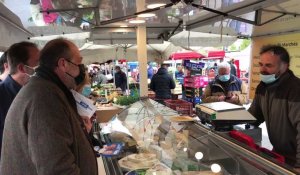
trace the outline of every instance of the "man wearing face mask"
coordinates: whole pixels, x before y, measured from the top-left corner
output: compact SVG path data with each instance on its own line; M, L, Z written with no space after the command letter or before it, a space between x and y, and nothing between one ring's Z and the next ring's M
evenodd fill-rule
M285 48L275 45L270 45L262 47L260 54L260 62L259 60L261 81L257 87L256 90L254 99L249 109L250 113L257 118L255 125L259 126L263 122L265 121L270 141L273 146L273 150L281 155L285 156L286 163L299 169L300 171L300 92L299 94L300 86L300 81L289 68L290 58L288 53Z
M0 150L2 143L2 138L4 125L7 113L15 97L20 90L22 86L23 86L28 82L30 77L34 72L34 68L38 65L39 59L39 51L36 45L32 43L28 42L21 42L12 45L8 50L7 53L8 65L10 69L9 74L0 85L0 143Z
M40 65L36 70L36 75L32 77L28 84L17 95L8 112L3 133L2 158L0 165L0 169L1 175L17 174L28 175L48 174L63 175L67 174L78 175L97 175L97 161L86 129L82 120L77 111L76 102L70 90L76 88L80 83L84 81L85 71L81 56L79 51L75 44L65 39L60 38L48 42L41 51L40 56Z
M247 87L245 83L235 76L230 74L230 64L224 61L219 64L217 70L218 70L218 74L213 81L208 84L205 89L202 100L204 103L215 102L224 101L235 104L241 105L247 103Z

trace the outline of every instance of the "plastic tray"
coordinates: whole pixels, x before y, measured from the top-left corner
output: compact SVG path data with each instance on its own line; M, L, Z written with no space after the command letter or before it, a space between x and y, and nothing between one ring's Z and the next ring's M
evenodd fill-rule
M192 115L193 113L193 104L189 102L182 100L166 100L164 101L166 106L174 110L175 110L181 114L183 114Z

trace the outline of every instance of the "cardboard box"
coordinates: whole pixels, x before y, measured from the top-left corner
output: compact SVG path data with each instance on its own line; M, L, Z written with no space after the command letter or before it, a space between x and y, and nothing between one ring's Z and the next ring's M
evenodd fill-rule
M116 114L120 113L123 109L116 107L101 107L96 110L96 114L97 118L96 118L98 123L106 123L110 121Z

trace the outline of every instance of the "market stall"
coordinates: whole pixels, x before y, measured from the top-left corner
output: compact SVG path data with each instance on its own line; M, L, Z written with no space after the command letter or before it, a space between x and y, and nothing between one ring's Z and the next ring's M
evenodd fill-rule
M189 116L181 116L175 111L152 100L144 99L133 104L118 114L116 118L108 123L101 123L101 137L105 140L106 144L124 143L124 146L117 156L102 156L109 159L111 168L106 168L107 174L128 174L132 173L153 174L153 173L166 175L170 174L183 174L187 175L196 174L233 174L250 175L254 174L258 175L277 174L294 174L293 169L276 158L270 156L269 152L263 152L235 139L232 132L226 131L220 132L200 123L197 118L193 118ZM251 129L240 129L241 133L251 133ZM259 144L260 141L259 136L254 142ZM121 172L115 170L121 170Z

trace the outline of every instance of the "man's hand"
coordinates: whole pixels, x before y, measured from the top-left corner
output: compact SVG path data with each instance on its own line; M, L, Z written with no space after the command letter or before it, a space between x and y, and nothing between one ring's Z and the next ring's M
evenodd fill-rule
M226 102L237 104L239 103L239 99L238 95L232 95L230 99L229 97L228 101L227 99Z
M294 168L294 170L298 173L296 174L300 174L300 168Z
M81 116L82 119L84 123L86 129L88 133L90 132L92 127L92 123L89 117L85 116Z
M226 96L222 95L220 96L218 96L218 101L225 101Z

